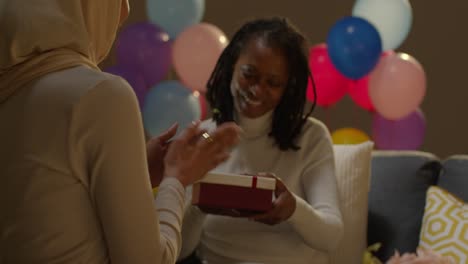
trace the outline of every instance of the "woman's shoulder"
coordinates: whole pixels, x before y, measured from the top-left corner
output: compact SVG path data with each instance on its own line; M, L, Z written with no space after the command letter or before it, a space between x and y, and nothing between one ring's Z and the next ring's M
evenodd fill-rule
M332 145L331 136L327 127L323 122L317 119L312 117L308 117L304 125L301 133L298 139L298 143L303 151L307 153L312 149L323 148L321 147L328 148Z
M132 87L124 79L119 76L113 75L109 73L98 71L85 67L78 67L68 73L76 82L76 87L77 92L81 94L85 94L99 90L103 90L108 93L119 93L127 91L132 91Z
M77 66L48 74L37 80L33 85L33 89L35 92L35 99L46 103L51 107L55 107L58 109L67 109L75 107L84 101L88 101L93 98L99 101L103 107L107 102L124 97L131 101L136 96L131 86L125 80L120 77L106 73L84 66Z
M326 125L321 121L313 117L308 117L305 122L301 134L304 136L310 137L310 136L314 135L318 137L322 137L327 136L329 135L329 131Z

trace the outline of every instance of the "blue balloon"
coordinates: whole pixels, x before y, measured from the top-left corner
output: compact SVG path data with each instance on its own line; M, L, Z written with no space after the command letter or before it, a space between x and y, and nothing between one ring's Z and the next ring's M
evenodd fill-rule
M328 52L333 64L342 74L351 79L359 79L365 76L375 67L379 60L382 50L382 42L379 34L375 27L366 20L358 17L345 17L337 22L331 29L328 35L327 40Z
M204 14L205 4L205 0L147 0L147 14L151 22L155 23L164 29L169 34L171 38L175 38L178 34L188 27L200 22Z
M166 81L160 83L149 90L146 96L142 112L145 129L153 136L158 135L167 130L172 125L177 122L179 125L178 133L194 121L201 119L201 107L198 99L193 92L185 87L179 81Z
M357 0L353 8L352 15L357 17L361 17L367 20L374 25L380 34L383 44L383 50L392 50L397 48L404 42L410 31L412 23L412 9L408 0Z

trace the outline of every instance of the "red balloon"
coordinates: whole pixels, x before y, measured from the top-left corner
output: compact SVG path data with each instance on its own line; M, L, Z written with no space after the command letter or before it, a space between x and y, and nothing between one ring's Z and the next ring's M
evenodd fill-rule
M367 76L358 80L350 80L348 87L348 93L352 100L360 107L366 110L371 112L375 111L375 109L373 105L369 96L369 90L368 85L369 77Z
M360 107L367 111L374 112L375 108L370 98L369 93L369 75L368 75L358 80L353 80L349 79L348 93L352 100ZM381 59L389 55L394 54L393 50L382 52Z
M322 44L316 45L311 48L309 54L309 64L316 87L317 97L317 105L324 107L328 107L339 101L347 92L347 81L346 77L340 74L333 65L329 56L326 44ZM307 91L307 98L310 102L314 100L313 90L311 81L309 80Z

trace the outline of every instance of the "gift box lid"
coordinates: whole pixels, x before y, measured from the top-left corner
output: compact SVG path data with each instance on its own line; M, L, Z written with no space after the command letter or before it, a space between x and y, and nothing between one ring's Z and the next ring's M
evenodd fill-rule
M276 179L262 176L258 176L235 174L230 173L208 172L204 178L197 182L198 183L218 184L225 185L254 188L270 190L274 190L276 185Z

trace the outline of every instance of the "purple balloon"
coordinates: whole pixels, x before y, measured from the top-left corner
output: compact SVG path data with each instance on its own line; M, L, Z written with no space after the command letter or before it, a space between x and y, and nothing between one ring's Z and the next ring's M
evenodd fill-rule
M426 127L426 123L424 115L422 111L418 109L407 116L399 120L387 120L378 113L374 114L372 126L373 139L378 149L387 150L414 150L419 149L422 145L424 140Z
M171 42L168 34L155 24L144 22L140 22L129 26L123 29L119 35L116 42L116 51L118 63L127 67L136 69L143 74L146 83L151 87L156 84L165 79L171 67Z
M125 79L132 87L135 92L138 99L140 108L143 107L144 102L147 91L147 86L144 79L142 75L135 71L131 69L129 69L122 65L115 65L104 70L104 71L112 74L117 75Z

